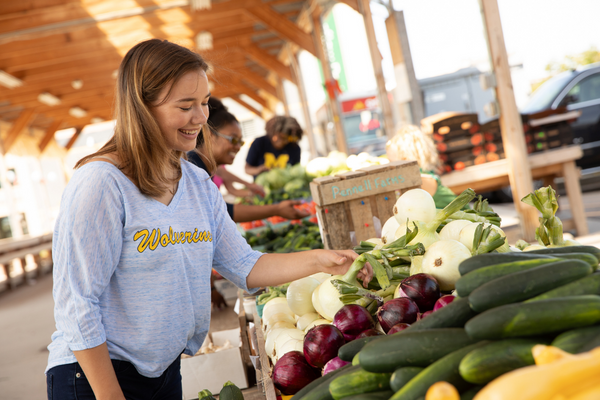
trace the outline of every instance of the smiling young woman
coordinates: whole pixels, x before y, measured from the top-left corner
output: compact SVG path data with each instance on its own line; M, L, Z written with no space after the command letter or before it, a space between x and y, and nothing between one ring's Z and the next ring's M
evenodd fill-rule
M49 399L182 399L180 354L194 355L200 347L210 326L211 272L213 268L243 290L285 283L317 272L344 273L357 256L354 252L317 250L291 254L264 254L251 250L227 213L223 198L207 173L186 161L186 151L193 149L199 134L206 140L206 161L212 170L211 134L206 127L208 91L206 62L196 53L167 41L153 39L136 44L127 54L120 65L117 81L115 110L116 124L114 135L102 149L80 161L64 192L53 236L53 274L56 332L52 335L46 376Z

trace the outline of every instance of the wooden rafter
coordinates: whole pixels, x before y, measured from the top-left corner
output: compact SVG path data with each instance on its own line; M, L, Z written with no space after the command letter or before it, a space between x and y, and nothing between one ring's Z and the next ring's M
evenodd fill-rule
M54 135L56 132L60 127L63 122L61 119L55 119L47 129L45 133L44 132L44 136L41 140L38 145L40 152L42 152L43 153L48 144L54 139Z
M230 97L232 97L234 101L235 101L245 108L252 112L258 116L262 115L261 111L260 111L245 101L238 95L234 95Z
M24 129L28 127L30 123L36 115L36 111L34 108L30 108L22 111L22 112L17 119L12 125L5 139L3 149L6 154L10 149Z
M82 128L80 127L76 127L76 131L75 132L71 137L65 147L66 151L70 150L80 135L82 131Z
M278 75L290 81L294 80L293 79L290 68L277 59L277 57L273 56L256 45L254 44L248 43L239 48L242 51L250 58L257 63L274 72Z

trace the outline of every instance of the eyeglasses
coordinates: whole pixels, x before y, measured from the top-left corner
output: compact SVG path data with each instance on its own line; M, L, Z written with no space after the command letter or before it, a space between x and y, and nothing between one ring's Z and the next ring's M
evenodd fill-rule
M212 128L209 129L217 136L225 139L231 143L234 146L238 145L242 146L246 143L243 139L231 136L224 135Z

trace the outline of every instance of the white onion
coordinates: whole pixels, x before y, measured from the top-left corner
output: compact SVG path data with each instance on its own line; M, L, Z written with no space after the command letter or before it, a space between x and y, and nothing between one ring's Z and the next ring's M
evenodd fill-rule
M471 257L471 253L467 247L460 242L453 240L441 240L431 245L423 257L422 272L434 276L438 282L441 290L446 291L453 290L456 282L461 277L458 269L460 263L464 260Z
M300 317L296 323L296 327L299 329L304 331L307 326L312 322L318 319L320 319L320 317L316 312L314 313L309 313L305 314L301 317Z
M473 249L473 243L475 232L478 226L484 223L474 223L465 226L460 232L459 237L460 244L461 243L469 249L467 250L472 251Z
M420 221L426 223L433 221L437 213L437 210L432 196L426 191L422 189L412 189L402 194L395 203L393 210L394 215L399 224L407 221L407 219L411 221Z
M386 244L390 243L395 240L395 235L398 228L399 224L394 216L388 219L385 223L382 228L382 242Z
M279 352L283 344L290 340L296 340L303 341L305 333L297 329L286 329L276 338L274 343L275 355L280 358L283 354Z
M411 261L410 270L410 275L414 275L420 273L422 273L422 269L423 257L425 256L414 256ZM400 287L400 285L397 286Z
M344 304L339 299L340 294L330 281L336 279L341 279L342 275L335 275L330 277L318 286L318 288L314 290L317 293L319 309L315 304L315 308L323 318L331 321L339 309L343 307ZM313 299L313 305L314 303L314 297Z
M315 326L325 324L331 324L332 322L326 319L318 319L313 321L305 328L304 332L306 333L312 328Z
M275 354L275 341L279 335L280 335L285 331L290 329L288 328L279 328L275 329L272 329L269 333L265 335L265 350L267 355L272 356Z
M288 329L296 329L296 325L287 321L278 321L271 326L265 331L265 335L269 335L271 331L275 331L274 330L283 328Z
M441 240L460 240L460 233L463 228L468 225L472 224L473 222L466 220L454 220L447 224L439 233Z
M331 274L326 273L322 272L318 272L320 273L317 273L309 276L312 278L316 279L321 283L331 276Z
M303 352L303 340L290 339L283 343L277 348L276 347L276 352L275 356L277 360L287 353L291 351L298 351Z
M287 314L291 317L294 317L294 312L288 307L287 300L282 303L278 303L266 309L263 309L263 314L262 319L264 326L271 319L273 315L282 313ZM269 304L270 302L266 303ZM286 298L281 298L284 299Z
M301 316L305 314L315 312L315 309L312 303L312 294L314 290L320 283L316 278L306 277L292 282L287 289L287 303L289 307L296 315Z
M543 246L538 244L533 244L523 249L523 253L524 252L535 250L545 249L546 247Z
M375 238L370 238L365 241L374 244L376 246L380 246L384 244L382 240L383 239Z
M497 252L502 253L510 252L511 250L507 240L505 240L504 244L496 249ZM491 225L493 230L494 230L499 233L501 237L506 238L506 234L504 232L500 227L493 225Z
M288 309L290 308L287 304L287 299L284 297L277 297L275 298L270 300L266 303L265 303L263 307L262 318L265 319L267 315L268 316L273 313L273 312L269 310L273 307L284 307ZM280 308L280 310L276 312L282 312ZM283 304L284 306L281 305Z
M276 323L279 322L289 322L295 325L296 322L293 314L285 313L287 312L283 312L281 313L273 314L266 322L265 324L268 330L269 329Z
M413 240L408 243L412 245L418 243L422 243L426 250L434 243L440 240L440 235L434 230L429 230L430 228L424 223L420 221L412 221L407 225L412 232L414 230L416 225L418 229L417 234ZM406 226L400 225L396 234L398 238L406 234Z

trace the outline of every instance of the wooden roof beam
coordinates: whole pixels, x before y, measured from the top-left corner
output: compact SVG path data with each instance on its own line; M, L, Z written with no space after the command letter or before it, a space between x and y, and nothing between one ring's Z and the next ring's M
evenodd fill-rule
M314 42L311 36L281 14L272 9L269 5L263 3L257 0L250 2L251 6L246 8L245 11L274 31L279 35L287 40L296 44L316 57L317 56Z
M242 99L240 95L232 95L234 96L229 96L236 102L242 106L255 114L260 117L262 116L262 112L257 109Z
M74 144L80 135L83 129L82 127L77 127L74 129L76 129L75 133L72 135L65 147L65 148L67 151L71 149L71 148Z
M49 143L54 139L54 135L56 132L60 127L62 125L63 121L62 119L55 119L47 129L45 133L43 138L40 141L38 145L40 152L43 153Z
M247 56L257 63L274 72L281 77L293 82L292 72L290 68L277 59L277 57L273 56L256 45L251 43L247 43L240 47L240 51L244 52Z
M5 139L3 148L4 154L7 154L12 146L25 128L27 128L32 121L36 114L35 108L29 108L22 111L18 118L13 123Z

